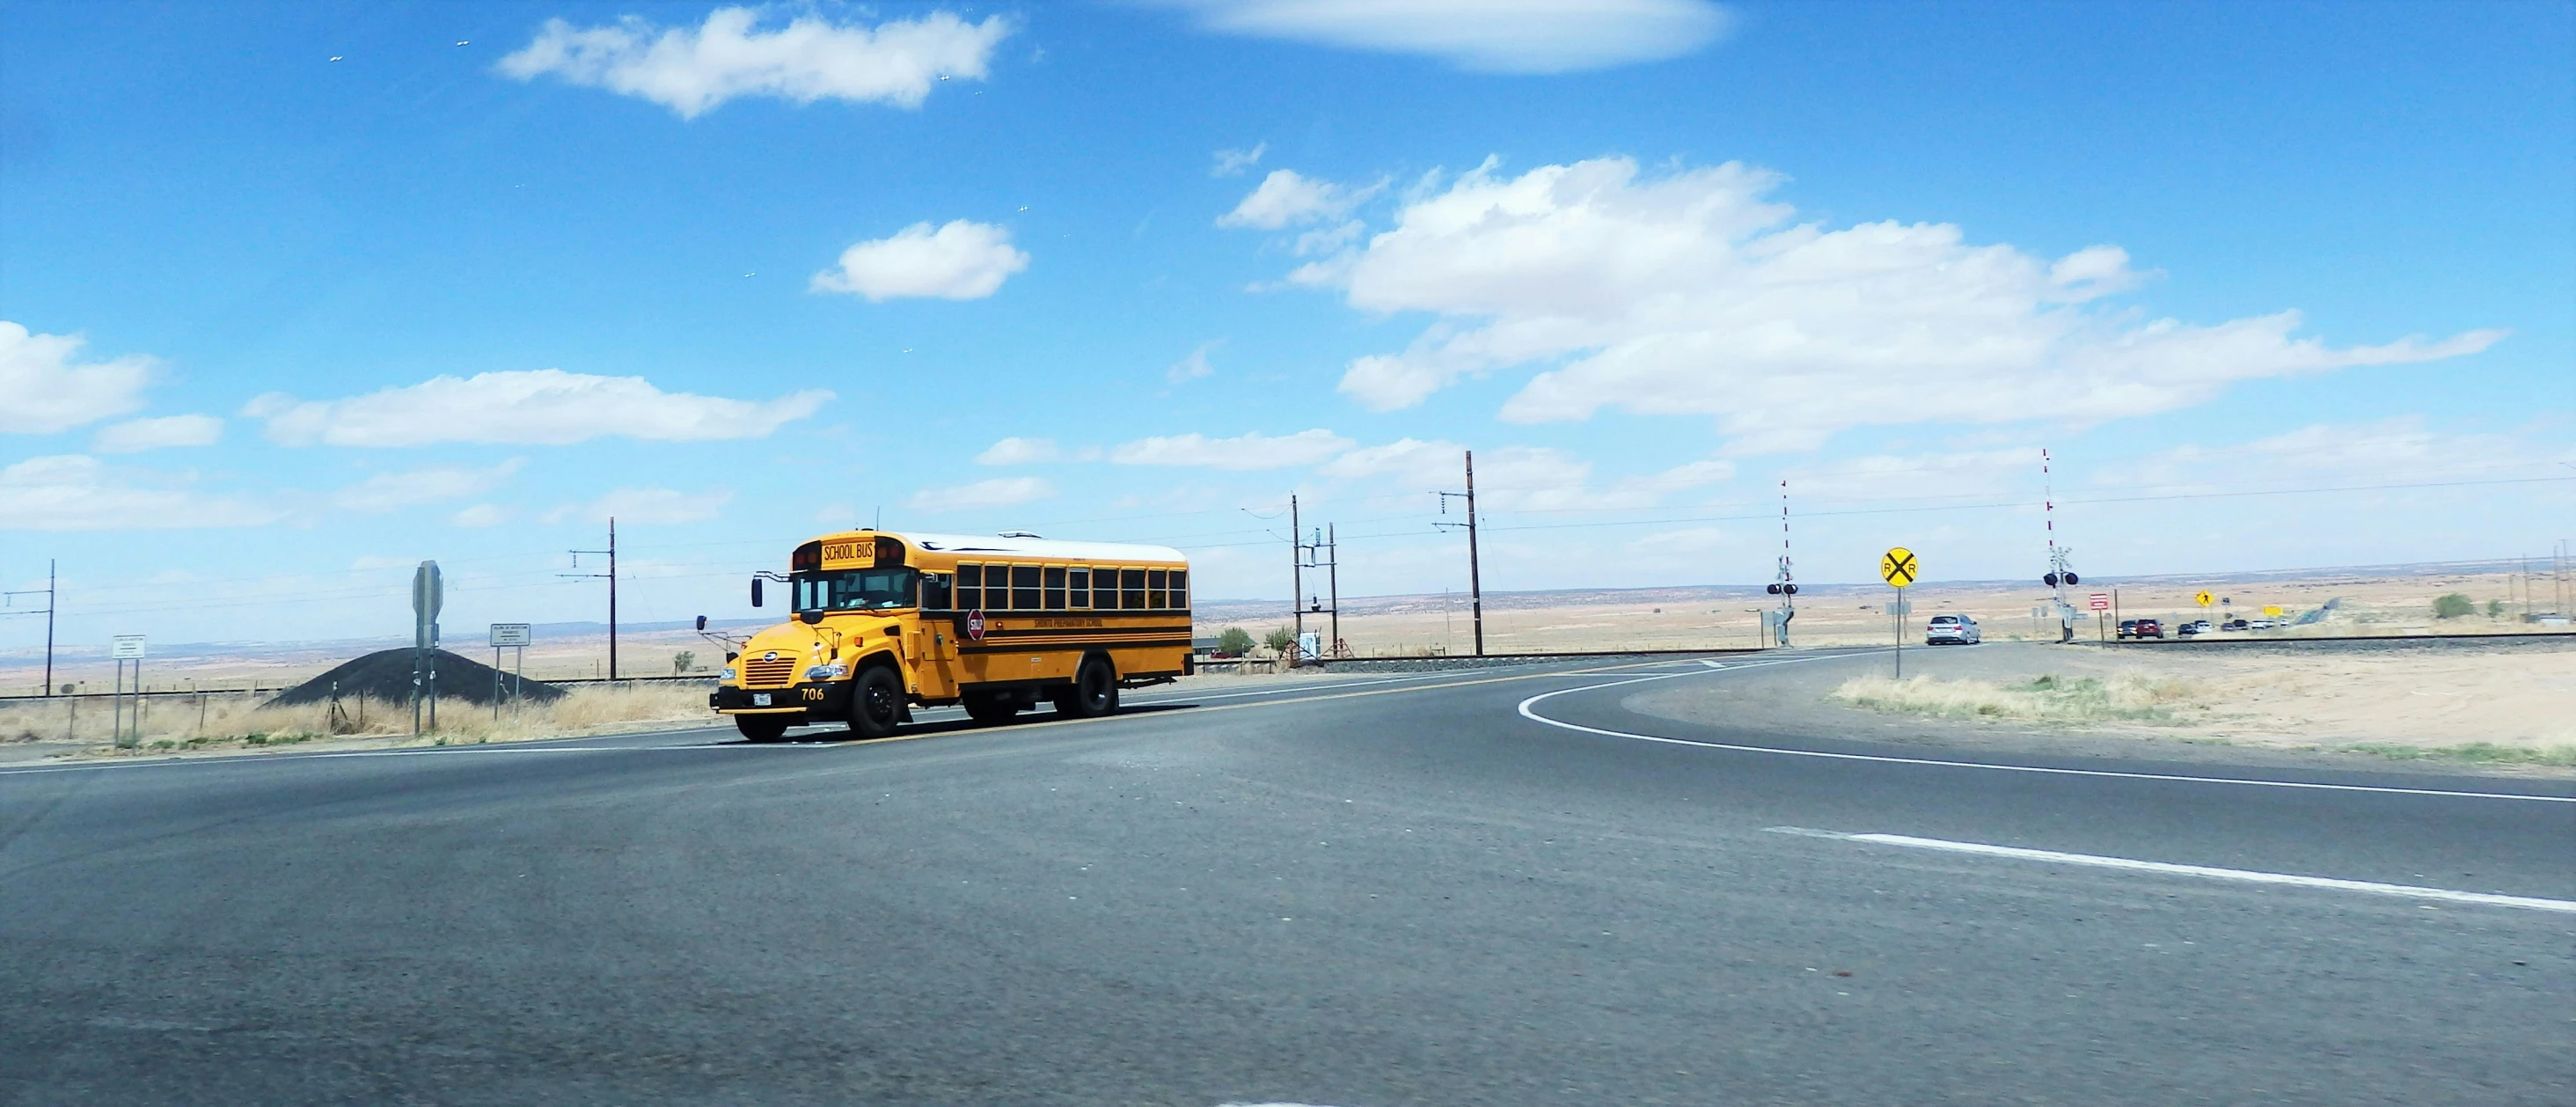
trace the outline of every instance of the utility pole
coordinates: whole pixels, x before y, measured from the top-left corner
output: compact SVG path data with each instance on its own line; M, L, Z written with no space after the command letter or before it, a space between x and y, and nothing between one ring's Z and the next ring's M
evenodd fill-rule
M50 697L54 695L53 668L55 637L55 617L56 563L52 558L48 561L48 586L42 591L47 597L47 607L41 612L46 618L46 653L45 658L43 696ZM0 593L0 597L13 598L17 595L34 595L35 589ZM39 613L34 611L8 613L30 615Z
M1330 643L1327 648L1329 653L1337 657L1341 655L1343 644L1338 628L1338 565L1337 524L1328 524L1326 531L1326 547L1330 552L1328 566L1328 590L1331 602L1330 615Z
M1439 492L1441 511L1445 515L1448 498L1455 496L1465 500L1467 518L1465 523L1435 523L1435 527L1452 528L1463 527L1467 532L1470 558L1471 614L1476 657L1485 655L1484 635L1481 610L1481 585L1478 540L1478 518L1473 477L1472 449L1465 452L1465 469L1466 491L1462 493Z
M604 555L609 559L607 573L573 573L557 574L562 577L581 579L596 579L604 576L608 582L608 680L614 682L617 678L617 602L616 535L614 517L608 519L608 542L606 550L568 550L573 557L573 568L579 569L578 557L583 554Z
M1291 501L1291 527L1289 535L1292 555L1292 590L1291 601L1294 637L1290 653L1292 667L1294 663L1294 652L1303 640L1303 604L1298 597L1302 590L1303 549L1300 543L1299 507L1297 497L1292 492Z

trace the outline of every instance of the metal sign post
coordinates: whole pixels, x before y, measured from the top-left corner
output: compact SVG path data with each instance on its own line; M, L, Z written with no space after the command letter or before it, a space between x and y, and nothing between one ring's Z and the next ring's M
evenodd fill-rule
M489 624L489 641L494 657L494 719L498 722L501 704L505 696L501 666L501 649L510 648L517 650L518 686L508 690L508 696L516 706L517 693L523 690L524 650L532 639L532 625L523 623Z
M435 699L436 689L433 651L437 644L437 618L443 603L443 589L441 573L434 560L425 560L417 567L412 586L412 605L415 615L415 664L413 698L415 735L421 732L423 698L427 700L429 729L436 730Z
M1908 606L1905 599L1904 589L1914 582L1919 574L1919 561L1908 548L1896 547L1887 551L1882 558L1880 569L1883 580L1897 590L1896 602L1890 606L1895 629L1895 676L1902 679L1902 648L1905 636L1904 615Z
M141 667L146 654L146 638L142 635L118 635L113 638L112 656L117 666L115 691L112 697L113 746L120 749L136 748L139 744L141 697ZM127 665L132 662L134 702L130 710L125 705Z

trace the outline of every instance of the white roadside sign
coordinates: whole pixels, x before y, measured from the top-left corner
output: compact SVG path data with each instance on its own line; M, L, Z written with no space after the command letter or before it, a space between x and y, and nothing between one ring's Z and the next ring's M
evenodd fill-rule
M523 647L532 643L532 625L524 623L497 623L490 625L490 646L495 647Z
M119 635L113 637L112 660L140 660L146 657L146 637L142 635Z

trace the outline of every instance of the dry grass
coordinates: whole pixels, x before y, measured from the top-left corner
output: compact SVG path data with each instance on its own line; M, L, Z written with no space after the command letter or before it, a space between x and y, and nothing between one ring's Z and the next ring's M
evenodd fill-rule
M2104 678L2043 675L2026 682L2005 684L1973 679L1945 680L1927 675L1900 679L1877 675L1858 676L1844 682L1829 694L1836 700L1881 712L1956 718L2034 721L2064 724L2109 723L2182 724L2185 715L2207 709L2212 697L2202 681L2174 677L2123 673Z
M505 707L497 720L489 708L457 703L442 703L437 732L414 737L409 706L368 703L362 720L353 701L344 701L343 714L334 718L329 704L271 708L250 696L158 697L144 703L137 753L164 753L208 749L241 749L291 745L327 739L380 739L392 744L450 745L517 741L607 733L651 724L711 720L703 687L655 684L614 687L581 687L551 704L528 704L514 711ZM0 705L0 741L75 741L111 752L113 713L106 701L64 701Z

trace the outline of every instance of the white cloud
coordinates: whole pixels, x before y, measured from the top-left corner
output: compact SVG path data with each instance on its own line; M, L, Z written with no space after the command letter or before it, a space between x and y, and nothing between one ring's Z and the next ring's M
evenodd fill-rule
M1212 375L1215 371L1208 359L1209 352L1225 342L1221 338L1200 344L1184 359L1167 368L1166 373L1167 380L1175 384Z
M1010 506L1031 502L1054 495L1056 490L1049 481L1034 476L991 479L957 487L922 490L911 497L910 506L917 511L936 512Z
M1120 444L1108 452L1108 461L1123 465L1180 466L1243 471L1311 465L1351 448L1355 443L1323 429L1314 429L1278 437L1252 433L1231 438L1211 439L1196 433L1164 437L1153 437Z
M102 428L93 439L92 450L98 453L130 453L162 448L212 445L220 440L223 424L221 418L200 414L131 420Z
M21 324L0 320L0 433L52 434L142 407L142 394L158 363L144 355L130 355L104 362L77 363L74 358L86 339L77 335L33 334Z
M1727 12L1706 0L1162 0L1195 13L1197 24L1210 31L1383 52L1428 55L1467 70L1525 74L1559 73L1671 58L1688 54L1718 39L1729 27Z
M169 476L138 470L112 469L88 455L55 455L31 458L0 469L0 530L65 531L168 529L258 526L279 520L285 513L267 504L195 490L189 475Z
M984 80L995 45L1014 29L1002 15L971 24L948 12L868 26L837 24L818 14L802 15L775 29L761 30L755 9L731 6L713 11L702 26L665 28L633 15L611 25L577 28L561 19L549 19L529 45L501 59L499 73L524 81L548 74L573 85L602 88L664 105L683 118L693 118L737 96L773 96L805 104L824 99L918 108L936 82L949 77Z
M1524 423L1586 419L1604 405L1635 413L1712 416L1736 453L1811 447L1849 427L1925 422L2004 423L2039 418L2090 422L2171 410L2211 400L2233 381L2461 356L2501 339L2499 330L2340 349L2293 335L2301 320L2294 311L2200 327L2087 305L2140 280L2117 247L2095 246L2052 262L2006 246L1972 246L1955 225L1871 223L1836 231L1790 222L1791 208L1764 199L1782 178L1735 163L1642 180L1633 160L1610 157L1504 177L1487 164L1404 205L1393 229L1330 261L1300 267L1291 280L1342 289L1351 307L1378 314L1423 310L1444 316L1399 353L1364 356L1350 364L1340 389L1373 411L1409 407L1461 377L1524 365L1548 365L1503 406L1503 419Z
M464 528L487 528L500 525L508 521L509 513L496 505L484 503L473 505L455 512L451 518L452 525Z
M547 514L544 521L551 523L573 520L641 525L690 523L716 518L733 497L731 491L720 490L692 493L657 487L624 487L612 491L590 503L561 507Z
M1224 177L1239 175L1258 163L1266 152L1266 140L1247 150L1220 150L1215 152L1211 176Z
M2178 445L2097 475L2091 483L2105 488L2150 489L2165 494L2244 488L2255 479L2294 487L2541 477L2576 477L2576 445L2540 443L2525 435L2498 433L2449 433L2427 427L2421 416L2404 416L2363 424L2315 424L2229 446Z
M996 442L974 458L976 464L992 466L1043 463L1057 460L1063 455L1052 439L1009 437Z
M393 473L381 473L332 494L328 502L339 509L363 513L380 513L407 506L452 501L472 497L498 486L523 466L523 460L514 458L488 469L437 467Z
M1230 212L1218 218L1217 226L1278 230L1294 225L1341 219L1356 206L1382 189L1382 183L1356 189L1304 176L1292 170L1280 169L1272 172Z
M241 414L266 420L266 436L279 444L391 447L451 442L565 445L611 435L654 441L705 441L763 437L785 423L808 416L833 396L829 391L808 390L763 403L661 391L642 377L609 377L550 370L487 372L466 379L449 376L342 400L304 402L279 393L258 397Z
M1011 245L1007 228L959 219L933 230L928 222L915 223L889 238L859 242L842 252L838 268L815 273L809 284L810 291L858 294L873 302L909 297L972 300L993 295L1006 278L1027 268L1031 256Z
M1732 462L1711 458L1597 487L1592 484L1592 464L1565 450L1549 447L1509 446L1477 452L1479 512L1506 510L1616 509L1654 506L1673 493L1729 479L1736 471ZM1419 490L1464 491L1464 446L1449 441L1405 439L1384 445L1351 450L1316 470L1320 476L1347 479L1380 478L1392 484Z

